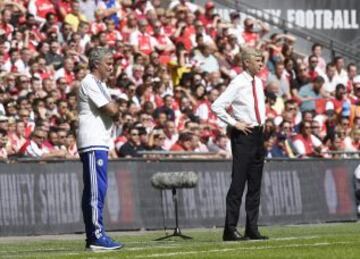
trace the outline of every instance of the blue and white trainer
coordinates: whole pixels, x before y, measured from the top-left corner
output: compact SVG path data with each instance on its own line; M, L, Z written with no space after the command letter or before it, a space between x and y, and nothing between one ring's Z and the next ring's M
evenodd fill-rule
M98 251L115 250L120 249L125 245L121 243L113 241L111 238L105 235L104 234L101 238L88 242L87 241L86 248L93 251Z

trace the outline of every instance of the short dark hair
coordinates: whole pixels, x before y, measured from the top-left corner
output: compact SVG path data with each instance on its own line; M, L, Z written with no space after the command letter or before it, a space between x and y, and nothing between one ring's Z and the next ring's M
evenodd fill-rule
M324 84L325 82L324 78L322 76L318 76L313 79L313 83Z
M5 136L7 135L7 131L4 129L0 128L0 135Z
M314 43L311 48L312 52L313 50L314 52L315 48L319 47L323 48L323 46L319 43Z
M311 122L306 121L302 121L299 125L299 129L301 133L305 128L305 124L308 123L311 125Z
M335 56L334 59L334 63L336 63L340 60L345 58L341 56Z
M328 64L327 62L326 69L327 70L331 67L335 67L335 64L333 62L329 62Z
M193 136L194 135L190 132L183 132L179 134L179 142L191 141Z
M345 85L341 83L340 83L336 85L336 87L335 91L337 91L341 89L346 89Z
M313 58L319 59L318 58L316 55L313 54L309 56L308 59L309 64L311 62L309 61Z

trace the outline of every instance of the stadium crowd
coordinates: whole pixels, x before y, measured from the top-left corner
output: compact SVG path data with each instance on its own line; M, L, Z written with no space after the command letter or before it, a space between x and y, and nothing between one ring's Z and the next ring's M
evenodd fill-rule
M357 66L352 63L345 65L343 57L337 56L328 63L323 58L321 45L315 43L307 55L302 55L294 49L296 38L288 34L271 33L267 24L249 17L244 18L236 12L230 12L230 20L226 20L216 13L215 3L208 1L202 7L185 0L171 1L165 9L160 0L147 1L113 0L94 1L90 0L73 1L67 0L7 0L1 2L0 33L0 157L4 159L21 156L42 158L55 157L72 159L78 157L75 136L77 125L77 89L87 72L87 56L92 49L98 47L110 48L113 52L114 66L113 74L107 81L112 96L121 106L121 114L113 128L113 142L109 154L110 158L125 157L142 157L141 151L174 151L211 152L211 157L231 158L231 149L224 124L218 120L211 110L212 103L242 69L240 53L242 47L251 47L261 49L264 57L264 67L259 75L263 82L266 98L267 120L265 126L267 157L319 157L334 158L354 156L330 151L358 151L360 140L360 77L357 73Z

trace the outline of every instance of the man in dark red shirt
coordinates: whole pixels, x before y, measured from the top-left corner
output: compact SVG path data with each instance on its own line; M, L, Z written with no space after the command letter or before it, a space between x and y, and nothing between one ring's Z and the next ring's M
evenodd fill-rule
M179 138L177 142L171 147L170 151L192 151L192 142L193 134L189 132L184 132L179 134Z

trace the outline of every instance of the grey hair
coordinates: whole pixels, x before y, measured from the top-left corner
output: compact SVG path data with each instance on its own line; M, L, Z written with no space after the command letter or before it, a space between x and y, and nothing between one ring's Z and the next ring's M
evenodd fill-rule
M109 49L105 48L98 47L91 51L90 55L89 56L89 69L92 71L95 67L96 69L96 65L102 61L104 57L108 55L112 55L112 53Z
M246 60L251 59L253 57L262 57L262 52L259 50L253 48L247 47L249 48L243 48L241 51L241 58L243 62Z

